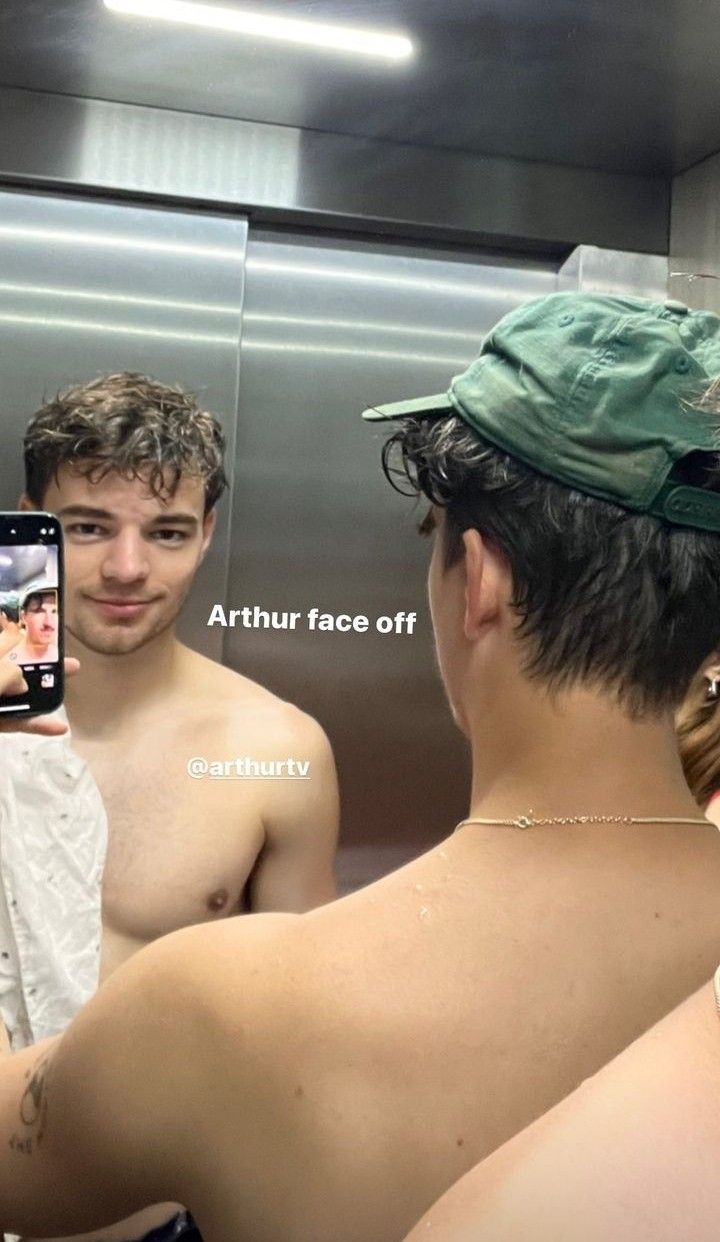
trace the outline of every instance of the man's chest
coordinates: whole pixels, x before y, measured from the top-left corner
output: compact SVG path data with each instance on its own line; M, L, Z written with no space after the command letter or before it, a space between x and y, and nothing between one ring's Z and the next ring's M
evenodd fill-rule
M188 774L187 746L166 735L158 747L133 743L104 746L91 742L76 747L88 764L101 793L108 817L109 839L103 882L103 921L126 934L147 940L189 924L237 912L244 907L246 885L264 843L261 800L254 784L194 778Z

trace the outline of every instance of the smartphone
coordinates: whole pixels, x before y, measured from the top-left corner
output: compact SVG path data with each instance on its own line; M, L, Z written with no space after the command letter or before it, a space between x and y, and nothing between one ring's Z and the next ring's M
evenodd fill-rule
M62 530L58 519L49 512L0 512L0 631L3 641L14 637L17 641L1 659L21 665L28 691L18 696L0 695L0 715L30 718L53 711L62 705L64 688L63 639L64 578Z

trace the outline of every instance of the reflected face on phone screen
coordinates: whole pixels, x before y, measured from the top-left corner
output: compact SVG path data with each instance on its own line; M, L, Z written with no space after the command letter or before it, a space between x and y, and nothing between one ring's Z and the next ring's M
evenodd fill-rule
M58 658L58 594L56 588L45 591L40 590L27 596L20 612L20 620L25 632L20 646L14 653L16 660L23 665L56 662Z

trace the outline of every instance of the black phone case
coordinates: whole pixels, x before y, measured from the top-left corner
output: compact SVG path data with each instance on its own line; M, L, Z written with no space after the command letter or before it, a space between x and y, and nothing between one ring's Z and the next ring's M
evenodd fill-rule
M10 719L26 720L53 712L63 705L64 693L64 549L61 525L58 518L51 513L35 510L23 512L0 511L0 546L13 547L43 546L57 548L58 634L58 661L53 666L55 684L50 690L24 695L14 696L0 695L0 721ZM44 528L55 528L53 537L38 534Z

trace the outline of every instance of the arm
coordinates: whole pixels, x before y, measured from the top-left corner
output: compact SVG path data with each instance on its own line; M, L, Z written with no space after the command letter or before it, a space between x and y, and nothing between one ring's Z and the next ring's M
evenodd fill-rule
M63 1034L0 1063L0 1229L38 1236L57 1236L106 1225L152 1203L180 1198L177 1170L183 1163L183 1135L192 1130L198 1045L183 967L173 938L157 942L121 968Z
M309 765L306 776L277 782L273 788L274 798L265 817L266 841L252 876L250 887L250 902L252 913L282 911L300 913L333 900L336 896L333 865L337 842L339 811L339 796L333 755L327 737L316 721L292 708L292 720L280 752Z
M710 988L703 989L554 1109L471 1171L424 1217L405 1242L420 1242L429 1236L436 1242L606 1242L610 1239L627 1239L633 1242L675 1242L682 1238L711 1242L717 1239L720 1219L720 1186L716 1177L720 1152L720 1028Z

